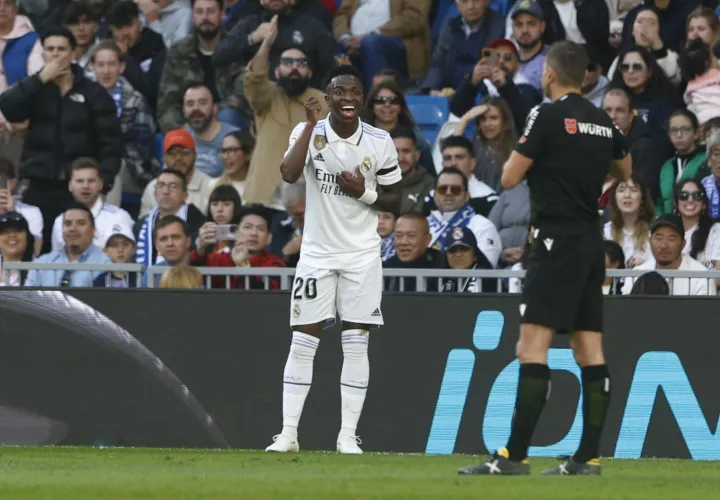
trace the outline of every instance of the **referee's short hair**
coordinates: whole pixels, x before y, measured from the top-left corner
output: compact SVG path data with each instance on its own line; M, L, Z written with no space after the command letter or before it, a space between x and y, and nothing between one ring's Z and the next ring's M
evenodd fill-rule
M441 176L446 174L449 175L458 175L461 177L464 188L466 192L469 192L469 183L468 179L462 171L456 167L446 167L441 170L437 177L435 187L437 188Z
M546 64L556 72L558 82L561 86L581 88L589 62L588 54L583 46L567 40L553 43L548 50L546 58Z

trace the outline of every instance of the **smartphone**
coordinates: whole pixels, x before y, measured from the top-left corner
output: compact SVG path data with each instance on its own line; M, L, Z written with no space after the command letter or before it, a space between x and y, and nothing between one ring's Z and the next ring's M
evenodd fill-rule
M7 179L5 175L1 174L0 175L0 189L7 189Z
M227 224L225 225L216 225L216 235L215 237L216 241L230 241L235 240L238 226L235 224Z

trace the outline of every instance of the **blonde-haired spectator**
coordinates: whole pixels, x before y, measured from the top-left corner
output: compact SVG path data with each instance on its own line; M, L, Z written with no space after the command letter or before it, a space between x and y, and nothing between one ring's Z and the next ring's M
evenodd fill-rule
M203 288L203 280L202 275L195 267L184 265L178 265L168 268L162 275L160 281L160 288L171 289L198 289Z

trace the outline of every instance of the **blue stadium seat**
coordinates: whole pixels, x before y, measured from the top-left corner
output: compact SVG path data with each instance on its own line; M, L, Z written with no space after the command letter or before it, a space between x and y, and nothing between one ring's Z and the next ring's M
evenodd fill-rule
M447 120L449 113L449 100L444 97L436 97L420 95L408 95L406 98L411 113L425 137L431 145L434 144L436 138L441 128Z
M154 150L155 156L162 165L163 163L163 145L164 135L159 133L155 135L155 143Z

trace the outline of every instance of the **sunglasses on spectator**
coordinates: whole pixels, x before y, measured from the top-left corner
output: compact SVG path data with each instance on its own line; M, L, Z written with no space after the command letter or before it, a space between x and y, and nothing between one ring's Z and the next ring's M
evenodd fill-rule
M238 153L242 151L244 152L246 150L242 147L230 147L226 148L222 148L220 151L220 154L223 155Z
M514 60L514 55L511 53L504 53L502 54L498 54L497 58L501 58L506 62L510 62ZM492 58L494 53L494 51L487 49L486 49L482 51L482 57L485 58Z
M460 196L463 192L463 187L459 186L453 186L441 185L436 188L439 195L446 195L450 194L454 196Z
M281 64L287 66L291 66L295 65L299 67L305 67L309 64L307 58L298 58L286 57L282 57L280 60Z
M380 105L385 104L397 105L401 105L403 103L402 102L401 98L397 97L377 97L373 100L374 104Z
M688 134L693 132L693 128L689 126L682 126L680 127L673 127L669 128L669 132L671 135Z
M646 69L645 65L641 63L634 63L630 64L626 63L622 63L620 66L622 72L626 73L631 71L635 72L642 71Z
M678 194L678 199L681 201L687 201L691 198L691 196L694 201L700 201L704 199L704 195L701 191L691 192L683 191Z

